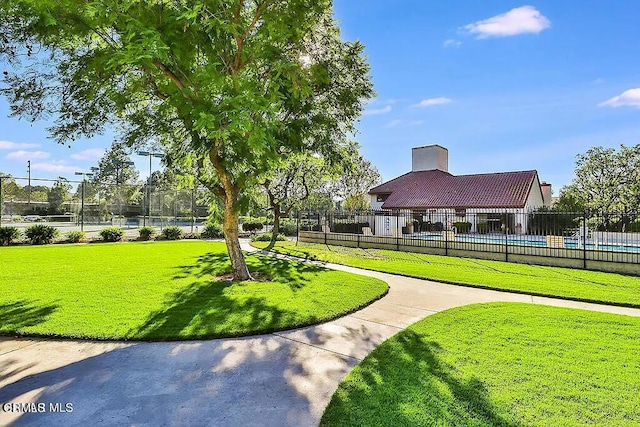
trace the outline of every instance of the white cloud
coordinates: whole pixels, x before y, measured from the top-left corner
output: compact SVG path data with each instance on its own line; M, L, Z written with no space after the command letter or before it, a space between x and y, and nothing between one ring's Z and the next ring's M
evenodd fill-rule
M621 94L599 104L597 105L602 106L618 107L621 106L630 106L640 108L640 88L633 88L625 91Z
M462 28L472 34L476 34L477 38L504 37L528 33L532 33L537 34L551 26L550 20L544 16L533 6L522 6L511 10L505 13L483 20L474 22Z
M45 159L49 157L49 153L41 151L30 151L18 150L20 151L11 152L5 156L6 159L27 161L28 160L38 160Z
M39 144L17 143L9 141L0 141L0 150L16 150L23 149L36 148L40 146L40 144Z
M454 39L448 39L443 42L443 47L448 48L448 47L455 48L461 46L462 42Z
M105 152L105 149L88 149L76 154L72 154L70 157L76 160L90 160L88 161L98 160L102 157Z
M385 125L386 128L391 128L399 126L405 127L414 126L420 125L424 123L422 120L405 120L395 119L397 120L393 120Z
M418 107L426 107L438 105L448 104L452 102L453 102L453 100L449 98L445 97L439 97L435 98L431 98L422 100L419 104L415 105Z
M362 115L371 115L384 114L389 113L392 109L391 105L387 105L387 106L382 108L365 110Z
M31 167L33 171L40 171L54 173L65 173L70 174L76 171L81 171L82 169L76 166L67 165L65 161L61 160L59 161L55 161L43 163L32 163Z

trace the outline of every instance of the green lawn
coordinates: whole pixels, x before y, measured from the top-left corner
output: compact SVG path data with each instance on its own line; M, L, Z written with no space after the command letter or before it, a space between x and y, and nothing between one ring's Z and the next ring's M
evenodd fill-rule
M437 425L442 426L514 426L525 425L558 426L607 425L623 426L640 425L640 318L561 308L514 303L493 303L467 306L445 311L423 319L380 345L345 378L334 395L322 419L321 425L332 426L370 425L391 426Z
M261 256L247 256L251 272L259 272L258 277L271 277L270 281L234 283L215 277L231 271L224 244L216 242L182 241L103 244L55 245L32 247L0 247L0 334L15 334L111 339L165 340L248 335L298 327L333 318L367 304L386 292L388 286L379 280Z
M361 249L318 244L300 243L296 247L294 242L280 242L271 250L296 256L408 276L464 285L594 302L599 302L640 308L640 277L564 268L539 266L493 261L419 254L375 249ZM254 246L264 248L267 244L255 241Z

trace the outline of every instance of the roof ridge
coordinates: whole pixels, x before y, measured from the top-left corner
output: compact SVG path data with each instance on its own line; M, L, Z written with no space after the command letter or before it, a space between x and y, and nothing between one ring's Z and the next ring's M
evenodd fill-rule
M510 171L499 172L479 173L473 174L455 175L451 175L455 177L477 176L494 175L507 174L511 174L529 172L533 172L537 174L537 170L533 169L533 170Z

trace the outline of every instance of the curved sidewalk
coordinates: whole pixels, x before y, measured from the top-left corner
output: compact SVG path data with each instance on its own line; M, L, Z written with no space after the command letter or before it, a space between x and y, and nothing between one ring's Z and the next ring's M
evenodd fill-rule
M410 324L433 313L453 307L480 302L507 301L553 305L640 316L640 309L634 309L576 302L449 285L337 265L320 263L327 267L380 278L390 284L389 294L362 310L331 322L301 329L245 338L163 343L114 343L0 338L0 425L136 425L199 425L250 426L316 425L341 379L377 345ZM19 406L10 404L40 403L45 405ZM257 251L245 244L243 249Z

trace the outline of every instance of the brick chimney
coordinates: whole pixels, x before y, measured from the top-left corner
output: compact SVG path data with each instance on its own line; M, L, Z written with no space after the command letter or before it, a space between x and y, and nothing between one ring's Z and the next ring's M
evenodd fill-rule
M543 205L547 207L551 207L552 195L552 185L543 181L540 185L543 197Z

